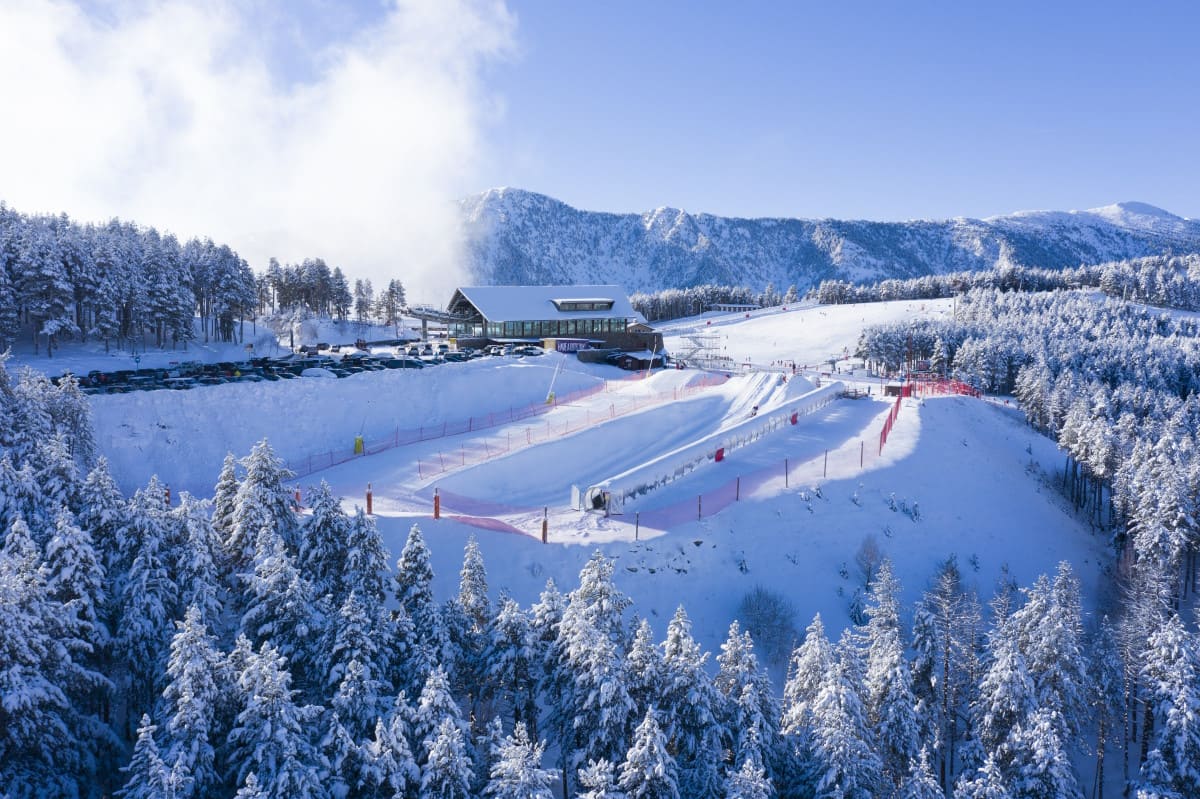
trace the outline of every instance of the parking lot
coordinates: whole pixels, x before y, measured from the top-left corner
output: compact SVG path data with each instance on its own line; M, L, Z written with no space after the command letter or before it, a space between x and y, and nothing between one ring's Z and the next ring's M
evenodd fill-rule
M418 342L375 343L365 350L360 345L315 344L302 346L299 353L283 358L255 358L244 361L211 363L185 362L166 368L151 368L102 372L97 370L75 376L84 394L110 394L157 390L188 390L202 386L236 383L290 380L305 376L344 378L356 373L394 369L423 369L449 362L460 362L485 357L530 356L543 354L538 347L492 347L487 351L470 349L454 350L444 343Z

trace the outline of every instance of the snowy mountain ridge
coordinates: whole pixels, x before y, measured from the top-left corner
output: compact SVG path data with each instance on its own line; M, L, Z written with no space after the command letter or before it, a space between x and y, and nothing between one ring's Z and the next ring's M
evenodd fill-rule
M780 289L795 283L802 291L826 279L862 281L991 268L1006 263L1033 267L1062 268L1159 254L1200 252L1200 221L1183 218L1143 202L1125 202L1083 211L1027 211L983 219L887 221L724 217L664 207L641 213L622 214L579 210L546 195L513 188L499 188L463 199L460 204L467 243L467 265L472 281L502 285L620 283L633 292L714 283L760 287L771 281Z

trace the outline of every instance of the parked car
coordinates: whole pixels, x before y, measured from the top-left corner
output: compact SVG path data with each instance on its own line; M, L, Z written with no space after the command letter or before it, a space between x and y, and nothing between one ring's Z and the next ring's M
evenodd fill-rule
M426 365L418 359L405 357L406 358L394 358L383 361L383 365L388 369L411 368L421 369Z

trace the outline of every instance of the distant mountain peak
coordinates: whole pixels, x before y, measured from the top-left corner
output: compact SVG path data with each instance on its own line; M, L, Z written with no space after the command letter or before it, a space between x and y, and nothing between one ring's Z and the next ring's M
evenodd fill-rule
M763 288L770 281L777 287L796 285L801 292L825 279L865 281L987 269L1003 262L1044 268L1062 268L1167 253L1200 252L1200 224L1142 202L1124 202L1085 211L1028 211L984 219L914 220L907 222L776 218L750 219L722 217L665 206L635 214L582 211L546 195L511 187L492 189L462 200L468 271L481 284L518 285L621 283L628 291L652 291L714 282Z

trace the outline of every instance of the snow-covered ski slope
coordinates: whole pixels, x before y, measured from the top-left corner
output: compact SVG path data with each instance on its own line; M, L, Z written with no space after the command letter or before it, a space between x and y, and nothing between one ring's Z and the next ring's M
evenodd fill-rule
M937 561L953 555L985 599L1005 572L1024 585L1068 559L1091 597L1108 584L1106 543L1073 517L1051 482L1060 457L1052 442L1032 432L1014 409L965 397L906 399L882 454L877 436L893 400L837 400L656 488L627 503L620 517L572 509L571 489L612 478L746 421L755 404L763 417L812 390L816 375L780 380L779 374L737 374L721 385L697 389L697 370L661 371L644 380L618 381L625 373L568 359L555 379L560 355L520 360L494 359L422 370L363 374L337 381L305 381L219 386L206 391L145 393L93 398L101 444L127 489L154 473L176 486L208 495L226 450L241 454L265 435L287 459L308 448L348 444L360 429L405 427L497 413L543 400L553 378L558 397L583 388L593 392L533 417L390 449L313 474L302 485L324 479L352 505L362 505L370 482L378 525L395 555L414 521L427 532L442 597L455 592L463 545L474 534L484 553L494 594L502 589L523 603L534 601L549 576L568 589L595 546L618 560L619 583L661 634L677 604L687 605L705 647L716 650L745 593L758 584L786 595L796 608L798 629L818 610L831 628L848 623L848 603L861 583L854 556L867 538L895 562L909 601L920 594ZM949 313L950 301L803 308L714 321L730 352L757 363L788 359L812 365L854 348L863 324ZM434 490L444 499L442 519L431 519ZM539 541L543 515L548 516L549 545Z

